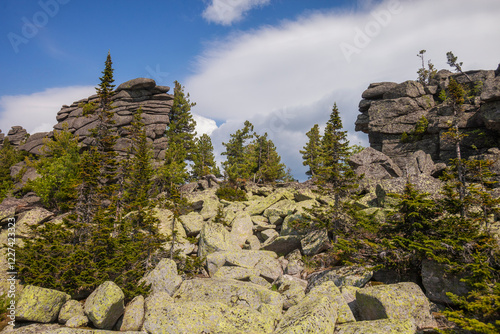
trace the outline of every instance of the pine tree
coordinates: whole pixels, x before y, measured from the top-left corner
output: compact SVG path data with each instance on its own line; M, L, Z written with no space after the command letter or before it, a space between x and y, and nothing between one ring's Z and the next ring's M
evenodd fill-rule
M220 171L216 164L215 159L213 152L213 146L210 137L206 134L204 134L196 140L196 147L195 152L193 155L193 161L194 163L192 173L192 178L198 179L206 175L211 174L216 176L220 176Z
M222 143L227 150L221 154L227 156L227 160L222 164L225 172L230 182L236 183L238 179L248 180L252 174L252 165L251 156L248 151L246 142L253 138L253 132L254 126L249 121L245 121L243 129L238 129L235 134L230 134L230 139L228 143Z
M422 67L417 71L418 76L418 80L421 84L425 85L430 83L430 81L437 73L437 71L431 61L429 60L427 64L428 68L425 67L424 55L426 52L426 50L420 50L418 54L416 55L421 59L422 63Z
M24 159L25 154L17 150L12 146L7 138L5 138L2 145L0 149L0 201L2 201L6 196L12 188L14 184L10 174L10 167Z
M307 170L305 174L313 178L317 176L322 164L321 137L318 124L315 124L311 129L306 135L309 139L306 145L302 148L304 149L299 151L302 155L303 160L303 165L309 167L308 172Z

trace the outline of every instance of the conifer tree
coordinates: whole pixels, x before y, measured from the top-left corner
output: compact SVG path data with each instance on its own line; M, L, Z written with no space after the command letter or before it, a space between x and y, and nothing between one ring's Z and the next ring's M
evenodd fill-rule
M13 181L10 174L10 167L19 162L23 160L24 154L13 147L12 146L7 138L5 138L2 145L0 149L0 201L2 201L8 193L13 187Z
M32 162L41 177L31 181L30 185L35 192L40 196L44 205L60 212L65 212L73 208L78 195L76 187L80 182L79 176L80 170L80 159L78 139L67 130L67 125L65 125L62 131L54 131L54 139L45 140L42 150L45 154L40 157L38 161Z
M220 171L216 164L215 159L213 152L213 146L210 137L206 134L204 134L196 140L196 147L195 151L193 155L193 162L194 162L192 174L193 178L198 179L206 175L211 174L216 176L220 176Z
M225 172L230 182L234 183L239 179L249 179L252 173L252 165L251 158L248 152L246 143L248 140L253 138L253 132L254 126L249 121L245 121L243 128L238 130L234 134L230 134L230 140L226 143L222 143L227 150L221 154L227 156L227 160L223 164Z
M321 141L321 151L323 164L319 171L319 178L321 182L330 184L335 193L335 199L337 203L340 196L346 193L350 190L357 187L357 177L351 167L347 163L347 159L351 156L349 142L347 139L347 131L343 130L342 122L337 105L335 103L326 126L324 135Z
M179 82L175 81L174 100L169 116L170 121L167 127L166 133L167 141L167 147L164 166L161 171L163 186L167 191L171 190L175 185L180 185L186 182L189 178L189 174L187 170L187 161L193 161L192 155L195 149L194 138L196 134L195 129L196 124L190 112L191 108L196 104L189 101L189 94L184 94L184 89Z
M281 161L281 159L272 140L268 139L268 134L266 133L262 136L255 134L254 133L255 139L249 146L249 151L251 158L251 162L254 181L265 182L263 183L281 181L287 176L286 167Z
M305 174L313 178L317 176L322 164L321 137L318 124L315 124L311 129L306 135L309 139L306 145L299 151L302 155L303 160L303 165L309 167L308 172L307 170Z

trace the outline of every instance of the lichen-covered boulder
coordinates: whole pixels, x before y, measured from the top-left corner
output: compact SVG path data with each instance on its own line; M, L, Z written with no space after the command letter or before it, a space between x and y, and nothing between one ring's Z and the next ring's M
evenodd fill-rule
M313 295L315 296L307 296L299 302L299 304L289 308L278 325L275 334L302 333L316 333L333 334L337 318L335 302L329 295L321 296Z
M62 329L59 324L46 324L34 323L19 327L6 326L1 332L2 333L11 334L9 333L18 334L43 334L47 333L54 334L59 334L61 329Z
M143 279L141 279L141 283L151 284L151 293L153 294L164 291L168 293L172 296L176 290L182 282L182 278L178 275L176 263L172 259L163 258L152 271L145 275Z
M351 310L352 314L354 315L355 319L359 319L359 312L357 304L356 296L356 292L361 288L350 286L344 286L340 288L341 294Z
M409 282L403 283L385 285L381 285L360 289L356 293L356 298L360 316L364 320L375 320L389 318L389 319L404 320L411 319L419 329L433 327L436 325L434 320L430 312L430 305L426 296L417 284Z
M310 298L314 298L315 295L318 299L322 296L328 295L335 301L335 305L337 314L337 323L339 324L357 321L347 303L344 299L342 294L338 287L331 281L328 281L318 286L317 286L310 291L307 296Z
M414 323L410 320L381 319L383 320L365 321L355 322L336 325L335 334L396 334L416 334L416 327Z
M186 232L179 218L174 220L173 212L167 209L155 208L153 212L154 217L158 219L159 223L158 224L159 232L163 234L163 235L167 237L172 236L172 223L176 233L176 237L186 239Z
M200 233L200 238L199 242L198 255L201 259L211 253L219 251L240 250L241 248L236 244L234 242L230 234L225 227L221 224L217 223L207 222L203 227Z
M251 217L245 212L237 213L231 224L231 230L230 235L232 239L234 244L238 245L241 248L245 244L246 240L250 238L253 234L253 223Z
M284 219L280 233L280 236L295 235L304 235L308 233L308 228L303 228L299 225L306 226L309 220L305 215L301 214L293 214L288 216Z
M112 329L116 322L123 313L124 311L124 292L113 282L107 281L102 284L87 298L84 309L87 316L94 326L100 329Z
M321 252L329 248L331 245L330 241L328 237L328 233L326 229L319 230L312 230L306 234L306 235L301 241L302 250L305 256L312 256Z
M145 300L144 303L145 314L155 309L158 309L164 307L164 306L169 304L174 303L174 299L172 298L168 292L162 291L163 292L158 292L150 294Z
M55 215L51 212L41 207L37 207L29 211L22 213L16 223L16 233L18 237L29 237L30 227L38 225L47 221Z
M295 250L300 248L301 244L301 236L295 235L286 235L284 236L280 236L274 239L269 239L262 245L261 249L271 251L284 256Z
M203 226L203 218L199 213L195 212L191 212L186 215L180 216L180 220L184 228L187 235L188 236L194 236L198 234L201 230Z
M88 317L84 315L76 315L68 320L66 323L66 327L73 328L83 327L87 326L87 325L89 321Z
M237 272L250 274L255 276L259 276L271 282L275 280L282 275L283 272L279 261L278 261L276 253L268 251L254 250L240 250L236 251L229 251L212 253L207 256L207 266L210 276L215 277L222 277L218 272L224 268L237 268L248 269L247 271L243 270L233 270L232 272L237 276ZM226 274L232 269L224 269Z
M288 275L284 275L278 280L277 284L279 284L278 292L282 295L284 299L284 303L283 308L286 310L293 306L297 305L305 296L305 290L307 286L307 281L302 280Z
M334 282L337 287L348 286L362 287L370 280L373 275L373 272L363 267L355 266L346 266L324 271L315 276L311 278L309 283L308 290L310 290L316 286L323 284L325 282L330 281Z
M23 321L46 323L54 322L57 318L60 310L66 301L70 299L70 296L64 292L28 285L23 290L20 295L17 305L16 312L16 320Z
M62 324L64 324L71 318L75 316L78 316L85 315L83 307L81 303L75 300L68 300L62 307L60 310L58 317L58 322Z
M218 278L232 279L239 280L248 281L250 277L255 276L259 276L259 272L255 269L251 269L233 266L223 266L211 277Z
M230 306L242 306L257 310L263 304L267 304L277 309L281 310L283 305L283 297L277 292L269 290L259 285L247 282L243 282L229 279L200 279L186 280L181 285L174 296L175 303L194 302L220 302Z
M124 313L121 326L120 327L120 331L124 332L125 331L139 331L143 325L144 319L144 297L140 295L132 300L126 307Z
M293 199L293 194L287 190L282 189L275 192L264 198L260 198L257 200L251 201L245 211L249 213L251 217L257 215L262 215L265 210L274 204L283 199Z
M220 204L220 203L217 198L207 197L203 202L203 206L201 212L200 210L200 214L203 218L205 220L215 217L217 214L218 208Z
M297 207L294 201L289 199L284 199L277 202L266 209L263 213L263 217L279 216L282 218L284 218L289 215L293 214L297 209Z
M244 307L234 307L218 302L195 301L180 303L170 304L161 309L157 309L147 313L143 329L150 333L188 334L197 333L218 333L223 334L246 333L260 333L264 334L273 332L275 319L272 315L259 312L250 308Z

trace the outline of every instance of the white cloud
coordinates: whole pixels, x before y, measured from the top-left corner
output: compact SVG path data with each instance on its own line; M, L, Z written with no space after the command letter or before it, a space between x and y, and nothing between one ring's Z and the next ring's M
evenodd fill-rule
M271 0L212 0L210 5L206 8L202 15L207 21L212 22L223 25L229 25L242 19L244 14L253 8L259 6L267 5Z
M89 96L95 93L95 88L91 86L71 86L73 87L56 88L52 88L39 92L28 95L0 96L0 128L6 135L12 126L18 125L22 126L31 134L38 132L52 131L52 127L57 123L56 118L57 113L61 108L65 104L69 105L73 102Z
M211 135L213 131L217 129L217 126L215 121L211 119L193 113L192 115L194 120L196 123L196 128L195 128L198 137L204 134Z
M452 50L464 64L464 69L496 69L499 59L500 45L495 42L500 34L498 19L500 15L500 2L487 0L418 0L392 0L381 2L366 2L361 11L353 12L348 11L315 13L271 27L267 26L254 31L232 35L226 41L211 44L199 58L197 73L186 80L186 86L196 102L201 116L229 122L211 133L216 150L221 151L220 141L228 141L229 135L242 125L246 118L256 124L256 130L267 129L273 133L273 138L281 155L297 176L304 177L299 151L306 141L305 133L316 123L326 123L334 101L338 104L345 128L349 131L351 143L368 145L366 135L354 132L354 123L358 115L358 105L362 93L371 82L384 81L400 82L416 78L420 60L416 55L422 48L438 68L450 69L446 62L446 52ZM345 52L348 44L352 53Z

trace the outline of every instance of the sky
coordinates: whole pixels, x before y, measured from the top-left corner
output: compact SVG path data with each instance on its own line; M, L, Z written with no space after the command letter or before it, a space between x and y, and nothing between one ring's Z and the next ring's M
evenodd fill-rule
M362 92L373 82L415 80L421 63L416 54L422 49L438 69L451 69L446 63L446 52L451 51L462 61L464 70L483 69L496 69L500 61L500 0L352 0L133 0L1 0L0 6L0 129L6 134L13 125L21 125L30 133L51 131L61 106L79 100L95 93L108 51L112 55L115 85L139 77L153 78L158 85L172 86L175 80L179 81L196 104L192 111L197 124L197 133L210 133L218 161L230 134L243 127L244 120L250 120L259 134L267 133L274 142L283 160L298 180L306 180L305 171L299 151L307 142L306 132L315 124L324 127L334 103L338 105L351 144L369 145L366 134L355 132L354 127Z

